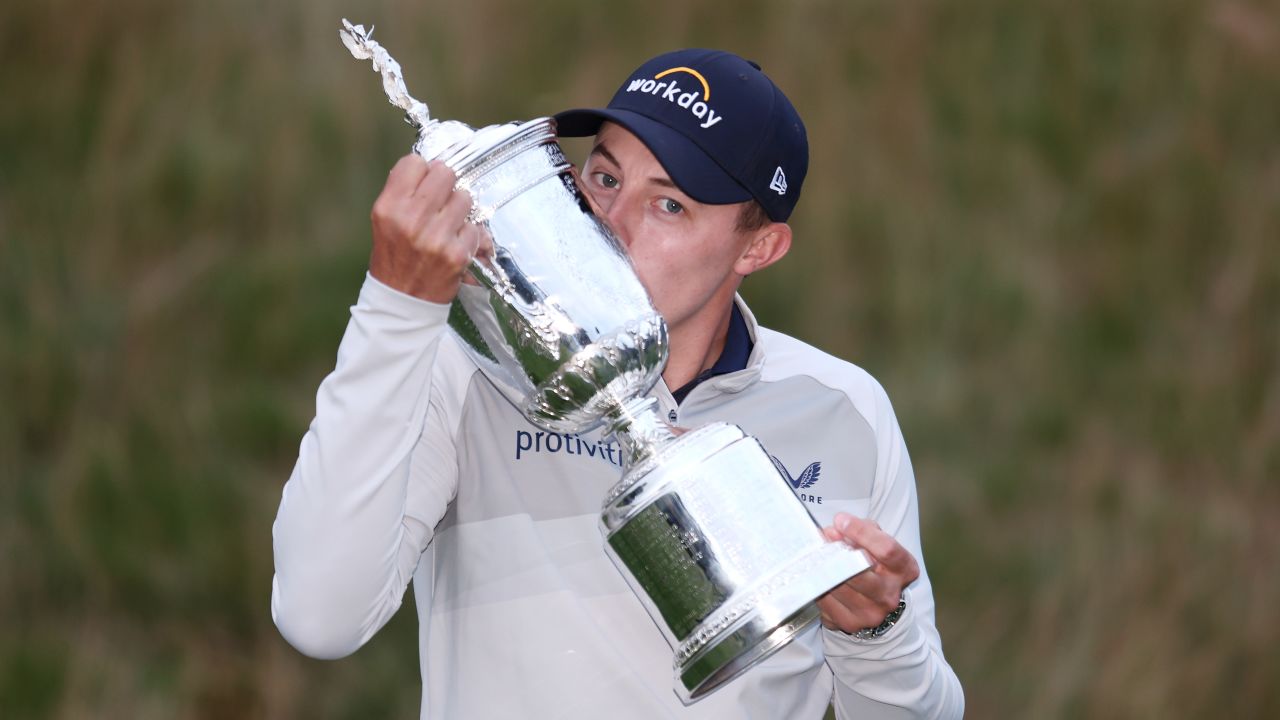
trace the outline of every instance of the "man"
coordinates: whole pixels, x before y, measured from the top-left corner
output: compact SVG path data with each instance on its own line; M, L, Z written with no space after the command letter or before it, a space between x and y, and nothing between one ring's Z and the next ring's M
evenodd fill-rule
M706 718L820 718L832 701L839 717L958 717L963 711L962 689L942 655L920 544L913 474L895 417L882 388L864 371L758 325L735 291L745 277L780 260L793 242L787 222L808 169L805 130L791 103L758 67L728 53L689 49L656 57L636 70L605 108L557 115L562 135L596 135L580 183L597 211L619 236L669 330L671 357L653 394L673 422L692 427L719 419L737 423L762 440L831 540L860 546L875 564L819 599L823 623L704 699L685 707L672 690L671 649L604 553L596 525L601 499L618 478L617 456L597 431L577 436L538 431L471 365L445 323L469 258L483 249L481 232L464 221L471 202L444 165L411 156L399 160L374 206L370 270L341 345L336 369L320 386L316 415L283 496L275 528L276 571L271 611L289 642L316 657L340 657L356 650L394 614L412 578L420 621L423 717Z

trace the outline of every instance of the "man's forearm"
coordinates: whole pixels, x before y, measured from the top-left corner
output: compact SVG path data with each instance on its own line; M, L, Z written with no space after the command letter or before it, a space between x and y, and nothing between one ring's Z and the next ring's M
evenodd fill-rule
M336 369L323 381L317 396L316 416L302 441L296 466L286 486L273 530L276 574L273 584L272 614L283 635L303 652L320 657L336 657L348 654L364 643L396 611L408 580L398 561L405 541L405 508L410 459L421 437L428 405L432 360L445 326L448 308L403 296L369 278L364 285L341 344Z

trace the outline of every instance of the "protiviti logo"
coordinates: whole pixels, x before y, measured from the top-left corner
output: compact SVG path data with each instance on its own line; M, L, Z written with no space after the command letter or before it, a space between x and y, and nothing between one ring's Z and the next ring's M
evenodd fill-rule
M699 126L707 130L724 118L709 107L710 89L706 80L698 71L682 66L668 69L656 74L652 79L639 78L631 81L625 92L640 92L655 96L689 110L695 117L702 121ZM699 82L701 87L693 86L688 90L677 82L686 78L668 77L679 73L686 73Z

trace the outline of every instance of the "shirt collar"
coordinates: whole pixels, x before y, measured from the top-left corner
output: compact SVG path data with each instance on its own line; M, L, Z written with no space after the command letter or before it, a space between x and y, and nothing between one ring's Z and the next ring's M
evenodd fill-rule
M673 391L672 395L677 404L681 403L693 388L704 381L714 377L746 369L753 347L753 343L745 320L737 302L733 302L731 310L731 315L724 347L716 362L683 386Z

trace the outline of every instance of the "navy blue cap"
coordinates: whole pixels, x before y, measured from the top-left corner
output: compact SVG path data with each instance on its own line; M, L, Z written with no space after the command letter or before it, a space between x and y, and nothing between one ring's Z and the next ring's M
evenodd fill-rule
M808 144L804 124L788 98L755 64L731 53L704 49L685 49L661 55L643 64L620 87L606 108L569 110L556 115L559 135L570 137L595 135L605 120L619 124L637 136L657 158L678 188L697 201L710 204L727 204L756 199L773 221L786 222L797 202L808 165Z

